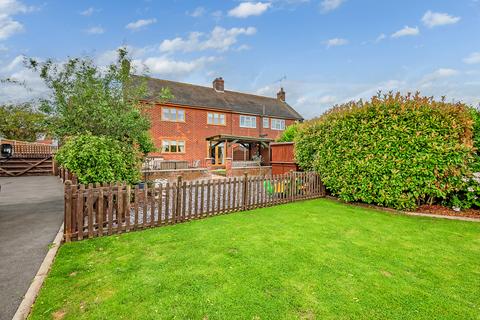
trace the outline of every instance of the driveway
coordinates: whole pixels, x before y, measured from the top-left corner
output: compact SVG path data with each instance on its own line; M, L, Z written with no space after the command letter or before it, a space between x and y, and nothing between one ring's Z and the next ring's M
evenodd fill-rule
M0 178L1 189L0 194L0 320L10 320L13 316L43 260L48 249L48 245L52 242L63 221L63 186L57 176L33 176L29 177Z

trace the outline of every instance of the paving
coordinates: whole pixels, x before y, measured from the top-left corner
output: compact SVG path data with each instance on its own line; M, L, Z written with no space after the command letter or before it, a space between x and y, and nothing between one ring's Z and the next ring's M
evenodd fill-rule
M50 244L53 240L63 221L63 186L58 177L50 176L34 176L28 177L0 178L1 189L0 194L0 320L10 320L13 316L44 258Z

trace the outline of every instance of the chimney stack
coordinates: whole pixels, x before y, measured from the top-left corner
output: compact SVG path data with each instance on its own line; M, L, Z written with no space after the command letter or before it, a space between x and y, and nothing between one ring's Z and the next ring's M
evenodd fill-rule
M277 94L277 99L284 102L286 101L286 94L283 88L283 86Z
M222 77L217 77L213 82L213 88L218 92L224 92L224 81Z

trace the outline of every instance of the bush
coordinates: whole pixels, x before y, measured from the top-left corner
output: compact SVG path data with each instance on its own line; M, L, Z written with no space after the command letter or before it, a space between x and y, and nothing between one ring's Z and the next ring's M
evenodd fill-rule
M418 205L444 199L457 192L462 186L464 177L471 174L471 167L474 157L472 142L472 119L467 107L460 103L437 102L430 98L408 95L403 97L399 93L373 97L369 102L350 103L333 108L319 118L302 125L296 137L296 157L301 167L318 171L321 175L326 187L334 194L347 201L359 201L402 209L413 209Z
M277 142L293 142L298 131L299 124L298 123L294 123L286 128L282 133L282 135L277 140Z
M59 164L77 175L79 182L83 184L102 182L108 182L127 181L131 183L136 183L141 179L140 171L141 159L139 151L129 144L115 140L109 137L86 134L77 136L71 138L60 148L55 157Z
M470 173L466 174L462 179L463 184L459 191L451 195L446 202L447 205L457 210L471 208L473 207L480 208L480 156L479 152L480 144L480 114L479 110L472 108L468 108L473 121L473 144L475 152L473 161L470 165Z

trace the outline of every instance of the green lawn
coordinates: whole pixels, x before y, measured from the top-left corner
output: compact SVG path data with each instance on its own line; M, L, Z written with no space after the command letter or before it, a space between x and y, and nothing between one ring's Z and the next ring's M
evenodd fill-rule
M32 319L304 319L480 319L480 223L405 216L345 205L326 199L319 199L205 219L179 225L66 244L62 246L33 310Z

